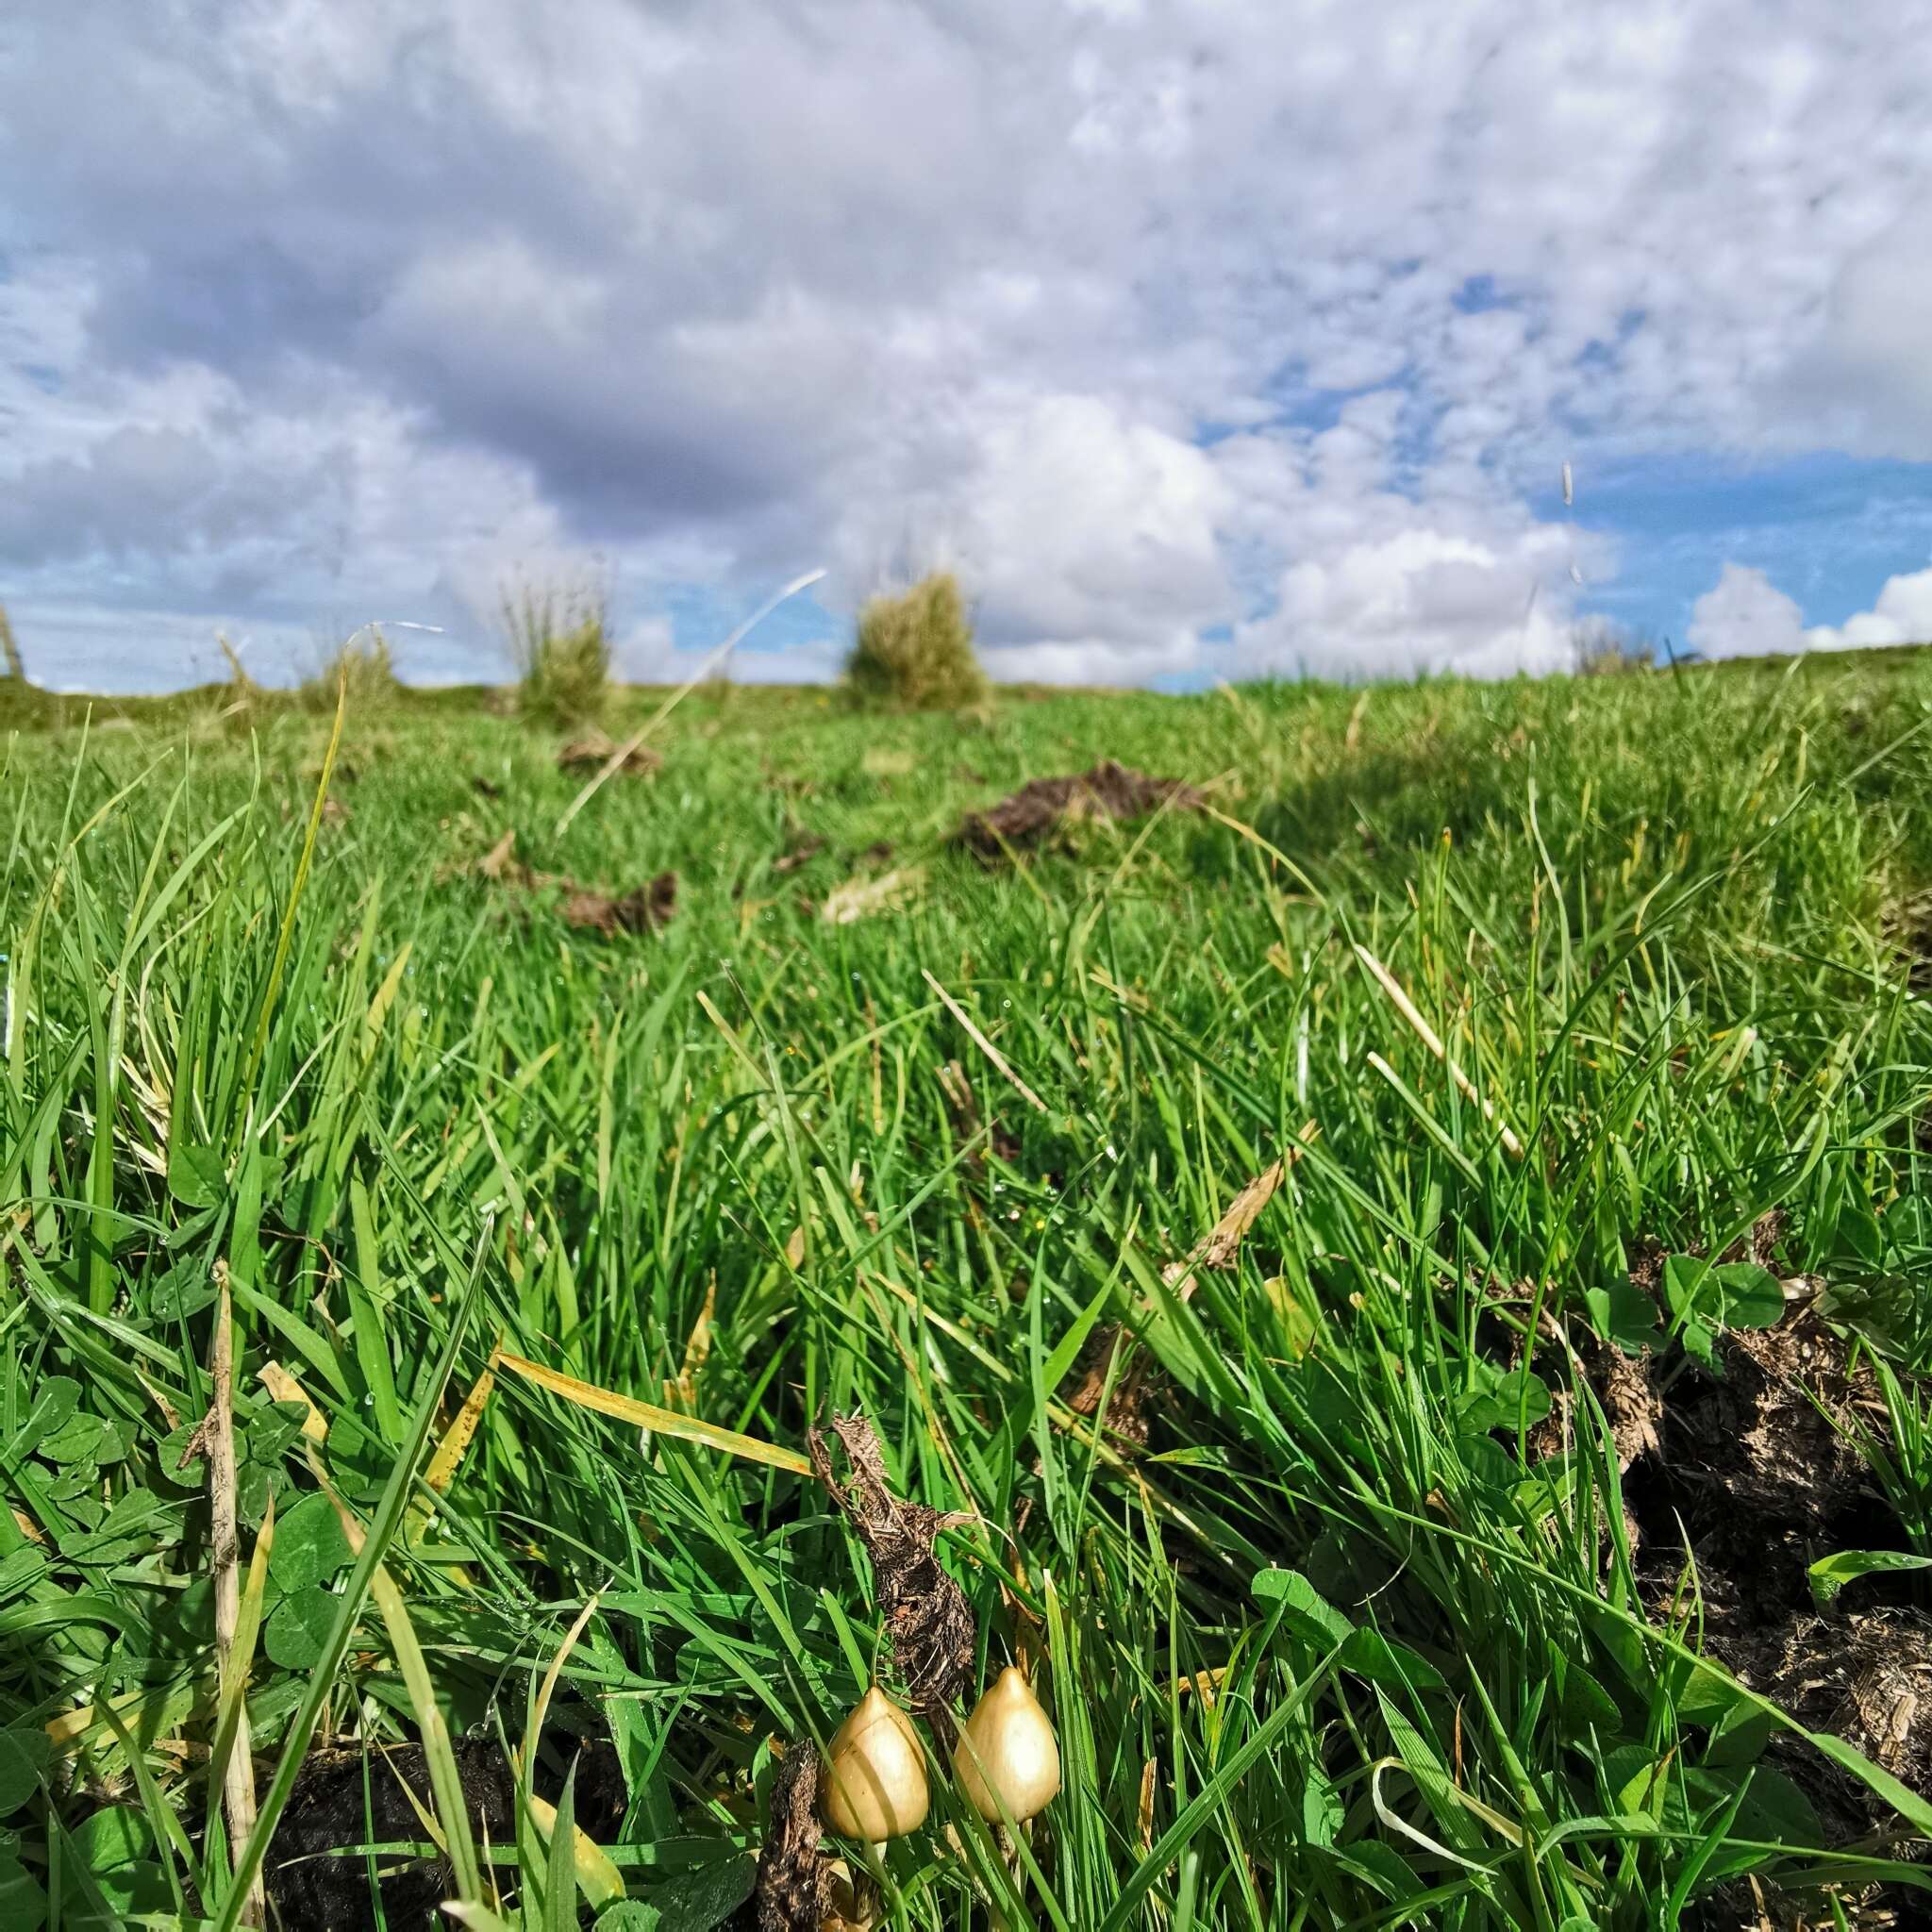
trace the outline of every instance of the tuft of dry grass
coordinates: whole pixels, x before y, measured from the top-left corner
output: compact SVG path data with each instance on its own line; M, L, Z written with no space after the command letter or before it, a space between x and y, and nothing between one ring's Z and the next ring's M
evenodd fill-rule
M0 658L4 658L8 675L23 684L27 681L24 660L4 606L0 606Z
M869 599L859 613L856 643L845 666L846 689L854 703L867 708L936 709L965 708L985 701L989 683L976 655L971 623L958 580L950 572L937 572L899 594L880 593Z
M604 712L610 690L611 667L608 585L601 576L588 573L521 577L505 591L499 606L499 621L520 673L519 708L525 716L554 725L569 726L595 723Z
M390 648L380 627L370 624L344 639L325 660L317 674L302 684L298 696L306 709L334 711L340 691L346 690L348 709L360 715L394 701L402 688L394 670Z

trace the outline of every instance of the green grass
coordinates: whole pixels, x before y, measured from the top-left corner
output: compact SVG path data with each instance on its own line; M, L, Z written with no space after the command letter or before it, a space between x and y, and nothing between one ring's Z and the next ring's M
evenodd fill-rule
M241 729L213 698L121 706L8 697L0 924L11 1009L0 1116L0 1916L8 1924L235 1924L234 1849L201 1828L218 1714L204 1467L179 1458L208 1402L217 1263L235 1294L242 1565L275 1504L248 1710L267 1821L308 1737L419 1737L431 1695L449 1729L525 1739L544 1672L594 1596L559 1682L605 1704L632 1787L617 1866L665 1928L713 1924L692 1896L737 1897L780 1741L826 1736L888 1657L858 1545L807 1478L576 1407L504 1368L445 1494L425 1487L429 1453L493 1348L794 1453L826 1407L875 1418L903 1493L979 1518L943 1543L978 1619L984 1678L1023 1651L1059 1731L1066 1780L1011 1875L936 1772L933 1827L885 1848L890 1924L964 1928L976 1882L1014 1927L1626 1927L1701 1923L1722 1883L1916 1882L1929 1800L1852 1754L1846 1780L1896 1808L1896 1840L1836 1840L1801 1795L1831 1749L1698 1656L1695 1577L1674 1617L1633 1571L1602 1413L1582 1395L1569 1451L1538 1461L1530 1433L1567 1370L1510 1336L1643 1322L1667 1374L1721 1323L1716 1301L1632 1314L1624 1284L1642 1241L1714 1251L1780 1209L1783 1273L1912 1281L1932 1258L1924 1120L1932 1027L1909 980L1932 868L1932 660L1900 656L1544 684L1257 689L1202 696L1002 694L984 722L856 719L816 693L704 691L672 714L655 780L615 779L557 837L578 780L553 769L554 741L460 695L349 716L331 787L349 816L315 818L331 721L265 701ZM945 843L963 808L1107 756L1206 788L1217 813L1081 826L994 872ZM661 938L601 940L469 868L509 828L525 865L618 891L675 868L679 911ZM1894 1411L1877 1459L1909 1546L1930 1548L1921 1329L1910 1298L1889 1326L1865 1323ZM1121 1322L1165 1391L1144 1452L1069 1415L1084 1340ZM568 1924L569 1867L531 1826L493 1852L511 1923ZM1301 1150L1229 1270L1164 1280L1254 1174ZM1359 960L1384 960L1527 1154L1515 1159ZM258 1377L272 1358L299 1379L330 1425L316 1459ZM873 916L828 924L813 909L850 877L901 871ZM369 1536L358 1559L318 1482L318 1467ZM626 693L608 721L622 738L654 705Z

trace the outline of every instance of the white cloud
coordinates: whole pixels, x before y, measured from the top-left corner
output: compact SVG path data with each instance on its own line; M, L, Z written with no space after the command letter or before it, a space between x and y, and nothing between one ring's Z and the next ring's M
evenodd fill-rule
M1822 337L1798 358L1791 374L1796 396L1819 439L1874 455L1932 459L1932 362L1925 350L1932 334L1932 215L1916 208L1843 264L1829 291Z
M921 477L918 443L895 453L906 473L906 491L858 499L843 516L834 544L847 595L856 599L881 580L940 563L956 568L974 597L976 628L996 675L1062 682L1126 683L1191 665L1200 627L1236 615L1220 539L1233 498L1208 454L1097 395L978 397L957 412L958 476L943 487Z
M1531 530L1506 549L1420 525L1377 541L1355 543L1321 561L1310 558L1290 565L1280 575L1276 607L1268 617L1241 625L1236 634L1236 663L1249 673L1368 677L1426 669L1495 676L1518 669L1544 671L1566 667L1572 658L1567 604L1545 591L1547 534Z
M1840 649L1892 645L1909 642L1932 642L1932 568L1913 574L1894 575L1884 584L1872 610L1852 615L1841 626L1816 625L1805 633L1806 645L1814 649Z
M1687 637L1693 648L1707 658L1790 654L1804 650L1839 650L1932 642L1932 569L1892 576L1883 585L1872 609L1854 614L1841 625L1804 626L1799 604L1774 586L1763 571L1727 561L1717 584L1696 601Z
M1790 654L1805 647L1801 608L1794 600L1775 588L1761 570L1726 561L1717 583L1695 601L1686 637L1691 648L1706 658Z
M1613 550L1530 509L1558 466L1849 444L1932 461L1925 358L1932 39L1906 9L1818 9L1799 0L1630 0L1608 15L1468 0L1402 15L1324 0L1284 61L1275 0L1220 0L1214 8L806 0L717 8L602 0L535 10L516 0L177 0L52 10L0 58L0 175L20 185L0 215L0 553L22 608L166 612L281 635L338 609L458 618L476 585L529 555L594 548L633 609L696 583L743 601L809 564L832 565L841 613L882 570L921 550L956 557L976 591L993 662L1014 675L1114 679L1301 662L1350 673L1558 662L1576 565L1600 588ZM489 645L475 624L442 653Z

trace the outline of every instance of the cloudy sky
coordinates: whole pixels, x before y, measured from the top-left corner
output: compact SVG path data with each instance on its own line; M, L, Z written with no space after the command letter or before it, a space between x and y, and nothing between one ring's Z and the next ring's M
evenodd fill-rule
M1605 8L1492 0L29 0L0 14L0 596L42 682L137 690L215 675L221 626L264 677L310 669L327 638L373 617L442 625L393 639L420 678L502 675L488 610L508 576L608 575L632 675L675 675L778 585L815 565L829 573L737 653L740 676L824 675L868 588L936 560L963 572L999 675L1190 686L1219 676L1547 668L1591 611L1714 655L1932 636L1932 7L1916 0L1620 0Z

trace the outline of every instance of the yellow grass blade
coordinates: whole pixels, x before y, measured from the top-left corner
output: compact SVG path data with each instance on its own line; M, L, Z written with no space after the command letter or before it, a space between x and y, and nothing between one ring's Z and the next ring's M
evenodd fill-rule
M495 1381L494 1369L501 1356L498 1350L492 1349L491 1357L443 1435L426 1469L425 1480L438 1495L445 1492L476 1430Z
M811 1474L809 1462L802 1454L591 1385L517 1356L503 1353L499 1363L577 1406L656 1432L803 1475Z
M302 1431L309 1441L319 1443L325 1441L328 1432L326 1420L297 1378L277 1361L270 1360L258 1373L258 1379L273 1401L299 1404L307 1410Z
M578 1883L593 1909L601 1910L606 1904L625 1896L623 1876L608 1856L581 1827L574 1826L574 1855ZM557 1819L555 1807L534 1794L527 1800L531 1812L547 1843L554 1836Z

